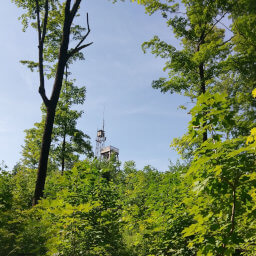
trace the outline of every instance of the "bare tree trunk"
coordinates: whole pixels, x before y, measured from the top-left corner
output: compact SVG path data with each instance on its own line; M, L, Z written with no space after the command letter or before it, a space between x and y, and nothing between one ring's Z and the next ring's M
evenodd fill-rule
M46 173L48 160L51 142L51 138L54 121L55 113L55 109L54 107L50 107L48 108L47 109L47 113L44 132L42 142L41 151L38 169L36 185L35 192L34 191L33 205L37 204L39 199L43 196L43 192L45 184L46 177Z
M69 40L69 34L67 38L64 37L63 40L60 52L59 60L54 87L50 103L47 108L47 115L42 143L39 164L37 178L34 196L33 205L37 204L39 199L43 196L43 192L45 183L49 153L51 142L51 138L53 127L55 115L56 106L59 99L60 92L61 90L64 72L64 69L66 62L67 49Z

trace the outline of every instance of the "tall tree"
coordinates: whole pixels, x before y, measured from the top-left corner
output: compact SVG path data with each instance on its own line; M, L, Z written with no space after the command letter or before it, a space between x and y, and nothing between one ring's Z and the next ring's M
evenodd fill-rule
M73 85L73 82L65 80L56 109L56 114L53 129L51 148L49 155L48 165L48 169L61 169L62 174L65 169L71 169L74 163L79 160L79 155L83 154L88 156L92 156L91 143L90 145L89 136L77 128L77 120L82 116L83 112L72 109L73 105L83 104L85 99L85 87L79 88ZM30 129L26 130L25 144L22 151L23 158L22 161L24 165L30 168L37 168L40 154L41 142L46 115L46 108L42 104L42 119L40 123L35 123L35 127Z
M31 19L31 26L37 30L38 38L38 62L33 62L29 61L25 62L30 67L38 67L40 80L39 91L45 105L47 111L45 124L41 147L40 160L39 159L38 172L33 203L33 205L37 204L39 199L43 196L44 187L47 173L47 164L48 160L56 108L59 98L63 82L64 71L66 64L71 62L78 58L83 58L83 55L79 52L91 44L83 44L90 32L89 22L87 13L87 31L85 35L81 35L85 29L78 25L74 25L74 19L79 9L82 0L75 0L73 4L71 0L67 0L62 3L57 0L37 0L33 1L25 0L14 0L18 7L21 7L27 11L21 17L26 29ZM45 89L45 62L52 65L51 71L49 76L53 77L54 81L51 96L47 97ZM75 48L70 48L69 45L71 37L77 42Z
M151 41L143 43L143 50L151 49L153 54L167 60L163 71L168 71L168 78L161 77L157 80L153 81L153 88L159 89L164 93L168 92L173 93L179 93L189 97L193 100L205 93L207 89L211 89L218 78L223 71L223 63L229 51L228 41L230 40L225 41L225 30L219 26L221 22L227 15L227 11L218 4L218 1L202 0L193 0L191 1L185 0L180 3L177 1L169 0L164 3L162 1L154 0L152 1L142 1L146 7L146 10L150 15L156 12L160 12L163 18L166 20L167 26L171 28L176 37L180 40L182 48L181 49L161 40L157 35ZM201 139L203 142L207 140L207 130L204 130ZM203 121L202 126L206 126L206 120ZM207 111L203 112L206 116Z
M82 131L76 128L77 124L77 120L83 115L83 111L72 110L72 105L83 104L85 99L85 87L79 88L73 85L73 81L69 81L65 80L65 85L61 93L59 101L57 107L55 123L56 127L56 133L53 135L59 135L58 144L55 149L57 160L61 164L61 169L62 175L66 167L67 168L70 169L73 165L79 158L79 154L85 154L89 157L93 155L91 145L89 141L89 136Z
M248 139L249 147L245 146L246 136L255 123L255 101L250 98L250 93L255 84L255 1L237 1L235 5L230 1L206 1L200 0L182 1L181 9L177 9L178 1L169 1L145 0L141 2L146 5L146 10L151 14L160 10L168 25L172 27L174 34L181 39L183 50L178 50L156 37L143 45L151 49L154 54L167 59L165 70L169 71L168 78L161 78L153 83L153 87L158 88L163 92L178 92L196 99L196 105L190 112L192 117L187 134L173 143L183 155L188 156L193 159L187 175L192 177L193 181L190 190L190 195L184 202L195 222L184 230L184 237L192 237L190 245L191 249L197 248L198 255L241 255L241 253L250 253L247 248L255 246L255 222L247 221L255 218L255 212L250 208L255 200L255 179L253 174L255 167L255 157L253 153L255 146L254 138L256 133L254 129ZM225 24L225 19L229 14L232 18L232 23L230 27ZM229 31L224 40L225 34L224 30ZM249 249L254 253L255 249Z

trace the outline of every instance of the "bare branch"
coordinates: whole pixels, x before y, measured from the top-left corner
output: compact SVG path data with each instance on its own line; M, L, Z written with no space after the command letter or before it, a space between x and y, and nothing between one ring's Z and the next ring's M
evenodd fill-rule
M225 16L227 13L226 11L223 15L222 13L222 16L218 19L219 20L215 19L216 21L210 29L206 34L206 35L211 32L216 25L220 22L221 22L221 21Z
M86 35L82 38L76 47L77 48L82 44L89 34L90 32L89 19L88 12L87 15L87 31Z
M38 35L38 39L39 63L39 75L40 79L39 92L42 98L45 105L47 106L49 105L49 101L46 95L45 90L44 72L44 68L43 63L44 62L43 55L44 39L45 39L48 16L48 8L49 8L48 4L48 0L46 0L44 8L45 8L45 12L43 28L43 34L42 36L41 26L40 13L39 2L40 1L36 0L36 9L37 19Z
M233 33L233 31L222 22L220 21L218 22L222 25L228 30ZM215 18L215 20L216 20L216 19Z
M226 11L218 20L216 19L215 18L216 21L209 30L205 33L203 38L200 38L199 43L198 41L198 45L200 45L203 39L204 40L206 37L214 28L225 16L227 13Z
M83 45L82 44L88 36L89 35L91 30L90 31L89 21L89 17L87 12L87 32L82 38L73 50L72 49L68 55L68 58L70 58L70 57L84 48L85 48L91 45L92 43L93 42Z
M70 13L71 14L70 17L70 22L72 23L75 16L80 5L81 1L82 0L76 0L75 3L74 3Z
M222 46L231 41L234 37L233 35L232 37L231 37L227 40L223 42L223 43L218 45L218 46Z
M77 48L77 47L74 49L69 53L67 59L68 57L68 59L76 53L85 48L93 44L93 42L90 42L90 43L83 45L81 45L81 46Z
M44 44L44 42L46 34L47 28L48 18L49 4L48 0L46 0L45 5L45 12L43 26L42 38L41 41L42 39L42 44Z
M36 9L37 21L38 35L38 39L40 45L41 42L41 27L40 12L39 4L38 0L36 0Z

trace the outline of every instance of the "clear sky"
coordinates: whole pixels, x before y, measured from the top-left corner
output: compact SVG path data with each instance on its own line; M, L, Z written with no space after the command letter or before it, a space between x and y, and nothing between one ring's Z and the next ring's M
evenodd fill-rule
M175 151L171 150L169 146L173 138L180 136L185 133L189 117L186 111L176 109L180 105L185 103L189 100L178 95L162 94L157 90L152 89L151 84L153 80L165 75L162 70L164 62L149 53L144 54L141 49L141 44L156 35L178 47L177 41L165 24L160 15L147 16L143 7L136 4L119 2L114 4L107 0L83 0L81 10L85 21L85 13L89 12L91 32L88 42L93 41L93 45L85 50L86 60L75 63L71 68L72 77L77 79L76 85L81 86L85 85L87 89L86 103L82 107L85 113L79 122L79 127L91 137L94 148L97 128L102 126L103 111L105 107L105 127L107 139L106 145L111 145L119 148L121 161L135 160L138 169L146 165L151 165L162 171L168 170L169 160L175 162L178 157ZM36 33L32 29L24 33L18 18L22 11L9 1L3 1L0 11L1 22L0 29L2 36L0 43L0 54L1 58L0 67L1 78L0 109L0 161L4 160L10 168L19 160L21 149L24 139L24 130L33 127L33 124L41 119L40 105L42 101L38 93L38 73L32 73L25 67L20 64L18 60L37 59L37 50ZM47 86L49 95L52 84L50 81Z

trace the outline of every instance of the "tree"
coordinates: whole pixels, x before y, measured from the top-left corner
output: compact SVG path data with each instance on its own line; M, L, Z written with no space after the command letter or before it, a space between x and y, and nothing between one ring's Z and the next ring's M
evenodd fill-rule
M254 185L254 181L249 181L248 176L253 172L255 159L253 154L244 149L245 141L244 135L226 137L227 134L236 134L236 116L238 116L235 108L232 108L233 100L228 98L227 94L213 93L207 92L199 97L196 105L191 111L192 119L189 125L188 133L184 139L188 143L193 143L206 129L211 132L208 140L194 149L193 156L193 160L186 175L192 179L192 181L187 198L184 201L189 213L193 218L193 223L183 231L185 237L193 237L188 245L192 248L197 248L198 255L232 255L241 251L241 244L244 244L246 239L241 230L242 224L246 220L245 215L251 202L250 191ZM204 120L203 110L207 108L207 122L205 127L201 127L196 130L192 127L197 126ZM184 145L178 143L178 147L183 147Z
M21 16L24 28L28 27L29 21L31 20L31 26L37 30L38 36L38 62L24 61L30 68L38 67L40 80L39 91L45 105L47 111L45 124L41 147L40 158L38 168L38 172L33 203L35 205L43 195L47 170L47 164L50 150L51 140L56 108L59 98L63 82L63 78L65 66L78 58L82 59L83 57L81 50L92 44L83 44L90 32L89 22L87 13L87 31L85 35L81 35L84 30L85 29L78 25L73 24L74 19L77 14L80 4L82 0L75 0L72 5L71 0L67 0L62 3L56 0L38 0L32 1L14 0L18 7L22 7L27 12ZM45 63L52 64L49 76L54 78L54 81L51 95L48 99L45 89ZM69 48L69 43L71 38L78 42L74 48Z
M174 34L181 39L183 50L178 50L156 37L143 45L151 49L154 54L167 59L165 70L169 70L168 79L162 78L153 82L153 87L159 89L163 92L178 92L197 100L196 104L190 111L192 118L188 128L188 132L180 139L176 139L173 144L182 155L192 160L187 176L192 177L193 182L189 189L190 195L184 201L194 222L183 231L185 237L191 237L190 249L196 249L198 255L239 255L243 252L250 253L248 249L255 246L255 223L247 221L255 218L255 212L250 208L255 200L255 179L253 173L255 166L255 157L253 153L255 146L254 138L256 133L254 129L248 139L249 147L245 145L247 135L255 122L255 101L248 97L255 84L255 35L254 31L255 23L255 1L239 1L235 4L229 1L204 1L200 0L188 1L182 1L182 9L178 9L178 1L169 1L145 0L141 2L146 6L146 10L151 14L157 11L161 11L162 16L167 19L167 24L172 27ZM228 15L232 16L232 23L230 27L224 24L223 20ZM225 30L229 30L230 36L226 41L224 40ZM253 255L254 249L250 249Z
M84 133L76 128L77 123L77 119L81 117L83 113L83 111L72 110L71 107L74 104L83 104L85 99L85 87L80 88L80 89L73 85L71 80L70 82L66 81L66 84L63 91L60 96L60 99L58 103L58 112L56 112L56 118L55 123L58 127L55 132L61 136L59 140L61 143L55 149L57 156L57 161L61 164L61 168L62 174L65 169L66 165L70 169L77 160L78 160L79 156L73 153L81 154L85 154L90 157L93 156L92 148L90 143L88 140L89 136Z
M62 174L65 169L71 169L74 163L78 161L79 155L84 154L90 157L92 154L91 146L89 140L89 136L84 133L80 130L76 128L78 119L82 116L83 112L72 109L72 105L83 104L85 99L85 87L79 88L73 85L73 82L65 80L57 106L55 119L52 136L52 140L48 163L48 169L61 169ZM44 124L46 116L46 108L42 104L42 111L43 113L41 123L35 123L35 127L31 129L25 130L26 134L25 141L22 152L23 157L22 161L25 166L29 168L37 168L38 164Z
M156 35L151 41L143 43L143 50L151 49L152 53L157 56L167 60L163 71L168 71L168 78L160 78L154 81L152 85L154 89L159 89L164 93L168 92L175 93L179 93L189 97L192 101L212 87L218 80L220 74L224 72L223 67L223 63L229 51L229 40L225 41L225 30L218 26L227 14L227 11L219 5L218 1L198 0L188 1L186 0L182 2L182 7L179 9L179 1L170 0L163 3L157 0L151 1L143 1L147 11L150 15L158 11L161 12L163 18L166 19L167 26L172 28L174 34L181 41L182 49L177 48L161 40ZM202 141L207 141L207 129L202 135ZM186 9L185 13L181 10ZM204 121L201 125L205 125Z

